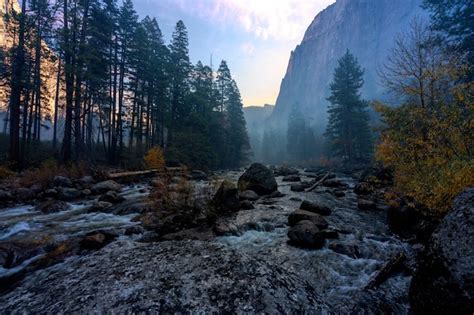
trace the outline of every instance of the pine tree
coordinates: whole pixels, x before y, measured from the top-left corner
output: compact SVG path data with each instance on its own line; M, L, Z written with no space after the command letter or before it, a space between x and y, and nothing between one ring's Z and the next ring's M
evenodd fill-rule
M187 111L185 101L189 92L189 76L192 68L189 57L188 44L188 35L186 27L180 19L176 25L172 37L172 41L169 47L170 51L171 101L171 128L177 128L182 122L181 118L186 115Z
M314 157L314 150L316 147L315 138L313 132L298 106L293 106L288 119L287 136L287 153L290 159L294 161L307 161Z
M227 162L229 166L238 166L246 160L250 146L246 128L246 123L243 112L243 107L240 93L235 81L231 80L229 88L227 111L227 116L228 126L227 130L228 138L228 153Z
M331 155L341 157L344 161L353 162L357 160L366 160L370 157L372 145L371 134L368 123L369 117L367 110L368 106L368 102L361 99L360 90L363 85L363 76L364 72L358 63L356 58L347 50L346 54L342 58L338 60L338 65L334 72L334 79L330 86L331 95L328 99L330 103L328 111L329 115L328 123L325 135L329 143Z

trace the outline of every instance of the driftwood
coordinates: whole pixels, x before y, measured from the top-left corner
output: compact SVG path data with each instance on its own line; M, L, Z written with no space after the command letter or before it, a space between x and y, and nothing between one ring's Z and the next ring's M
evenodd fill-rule
M330 174L329 171L327 174L312 186L309 188L304 191L306 192L310 192L312 191L324 181Z
M395 273L402 269L404 263L406 259L406 257L403 253L399 253L399 254L393 257L386 262L382 267L371 279L365 287L366 290L375 288L386 281L390 277Z

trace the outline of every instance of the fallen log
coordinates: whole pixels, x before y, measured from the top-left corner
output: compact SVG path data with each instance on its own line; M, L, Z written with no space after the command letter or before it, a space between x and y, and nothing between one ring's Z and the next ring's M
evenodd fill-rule
M330 175L329 171L327 174L312 186L305 190L305 192L310 192L312 191L322 183L323 183L323 181Z
M395 273L399 271L403 267L406 257L403 253L399 253L387 261L377 273L373 276L364 289L367 290L372 289L378 286L386 281L390 277Z
M168 167L162 170L156 169L145 170L139 171L132 171L113 173L108 174L107 177L110 179L116 180L141 177L146 177L155 175L160 174L170 174L185 173L186 169L182 167Z

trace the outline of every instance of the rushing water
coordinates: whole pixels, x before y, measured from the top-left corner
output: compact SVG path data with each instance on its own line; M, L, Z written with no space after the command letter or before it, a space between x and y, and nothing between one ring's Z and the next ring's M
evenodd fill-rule
M316 287L323 300L333 308L342 312L354 310L348 305L364 303L364 289L384 263L399 252L411 257L412 251L410 246L391 234L386 223L385 210L362 211L357 208L357 197L352 191L355 182L350 178L342 178L349 186L345 197L338 198L321 187L310 193L298 193L290 191L290 183L283 182L278 178L279 190L286 195L273 205L256 204L257 209L242 211L228 221L241 229L235 235L216 238L216 241L252 255L271 260L309 280ZM298 208L301 202L290 200L295 197L324 203L333 209L331 215L325 217L330 227L340 231L337 242L357 250L357 256L353 257L335 252L327 247L335 240L327 240L325 246L319 250L306 250L287 245L287 219L289 214ZM407 293L410 280L409 276L400 274L386 281L378 290L378 301L381 305L372 305L376 310L385 306L400 313L408 313ZM303 176L301 180L310 180Z
M309 193L298 193L290 191L290 184L283 182L278 178L279 190L286 196L274 200L273 205L261 200L256 202L255 209L241 211L226 220L236 228L234 235L215 238L214 242L225 245L252 256L273 261L306 279L317 289L318 293L329 306L339 312L348 312L363 308L364 303L376 303L371 306L377 309L386 308L397 313L408 313L407 295L410 278L408 275L399 274L389 279L375 291L368 293L364 289L384 263L398 253L403 253L410 258L412 255L411 247L391 234L386 223L385 210L362 211L357 208L357 197L352 191L355 182L350 178L341 178L349 186L344 197L337 198L322 186ZM20 206L8 209L0 210L0 241L27 238L44 234L51 235L58 239L62 239L100 229L124 228L137 224L131 220L136 214L119 215L97 212L88 214L87 209L94 200L71 204L70 210L45 215L30 206ZM293 198L304 199L323 203L332 208L332 214L324 218L329 222L330 227L339 231L339 240L327 240L325 246L319 250L307 250L293 247L287 244L287 219L289 214L298 208L301 202ZM147 194L141 185L125 187L122 195L129 200L139 200L144 198ZM335 241L354 251L354 255L338 253L330 249L330 243ZM33 257L13 269L0 268L0 276L10 274L26 266L38 257ZM226 172L221 176L237 180L240 172ZM213 185L207 181L195 185L200 189L209 190ZM302 176L302 180L311 180L307 176ZM366 299L366 294L370 294L370 299Z

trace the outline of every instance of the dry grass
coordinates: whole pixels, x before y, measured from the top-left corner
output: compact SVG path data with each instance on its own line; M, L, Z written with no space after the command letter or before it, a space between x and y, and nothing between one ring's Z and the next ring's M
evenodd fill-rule
M84 162L80 162L76 164L65 165L61 165L57 162L53 160L47 160L42 163L40 167L27 170L24 172L18 182L20 186L25 187L30 187L33 185L38 184L44 188L48 187L52 182L55 176L64 176L72 179L76 178L80 178L88 174L89 172L88 168Z

